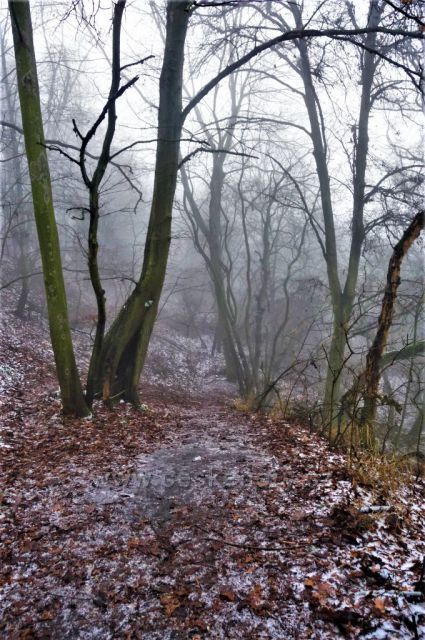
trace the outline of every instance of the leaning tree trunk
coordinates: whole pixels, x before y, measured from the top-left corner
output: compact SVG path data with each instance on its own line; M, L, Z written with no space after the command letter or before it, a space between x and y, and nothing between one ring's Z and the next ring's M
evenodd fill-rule
M166 271L171 235L172 209L178 169L180 140L183 120L182 113L182 81L184 57L184 47L189 16L188 4L185 0L171 1L167 5L167 23L165 49L160 81L160 94L158 118L158 137L153 195L141 276L133 292L128 299L105 337L101 360L101 382L103 398L107 400L117 397L138 404L138 385L157 311Z
M364 405L360 416L361 438L362 444L369 446L374 442L374 431L373 427L376 411L380 378L380 362L387 342L389 330L392 323L394 307L400 282L400 272L402 262L409 249L424 227L424 212L420 211L415 217L399 241L395 246L389 264L387 274L387 281L378 322L378 329L372 345L367 355L364 377Z
M26 151L28 161L35 218L41 256L46 294L51 341L55 359L64 412L84 416L89 414L83 395L74 355L70 330L58 235L54 211L50 174L46 151L44 145L44 135L40 104L39 90L29 2L20 0L9 0L9 6L13 36L16 65L16 70Z

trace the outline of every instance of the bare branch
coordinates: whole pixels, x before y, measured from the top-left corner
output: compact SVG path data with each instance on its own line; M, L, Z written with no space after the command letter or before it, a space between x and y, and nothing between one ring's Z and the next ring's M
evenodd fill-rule
M387 35L408 37L416 39L423 39L425 34L421 31L410 31L403 29L393 29L379 26L371 28L368 27L359 29L304 29L287 31L287 32L257 46L236 61L230 64L213 78L191 99L182 112L183 122L190 112L218 83L239 68L261 53L278 45L289 41L324 37L336 39L346 39L355 45L360 46L363 44L355 40L351 40L352 36L365 35L369 33L379 33Z
M245 157L253 159L258 159L258 157L253 155L242 152L233 151L225 149L217 148L219 149L212 149L201 147L196 149L187 155L179 162L178 166L179 170L184 164L190 160L199 153L203 152L215 154L216 153L226 153L227 155L231 155L236 156Z
M150 55L135 62L129 63L120 67L120 71L122 71L136 65L145 63L147 61L155 57L154 55Z

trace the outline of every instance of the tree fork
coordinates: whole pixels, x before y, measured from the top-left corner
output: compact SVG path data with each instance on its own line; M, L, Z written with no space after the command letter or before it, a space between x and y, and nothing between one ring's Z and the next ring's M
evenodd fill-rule
M154 187L142 272L138 283L105 337L101 360L103 398L107 401L113 396L113 390L117 389L126 397L132 398L138 403L137 387L156 315L164 281L171 237L172 209L177 178L181 132L183 123L182 110L182 84L185 40L190 14L186 0L170 1L167 5L167 24L164 56L160 79L160 97L158 115L158 139L156 157Z

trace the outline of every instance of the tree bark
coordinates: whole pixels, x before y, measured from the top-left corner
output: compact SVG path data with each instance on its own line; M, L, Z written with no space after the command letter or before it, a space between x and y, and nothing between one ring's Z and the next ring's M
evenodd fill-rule
M376 45L377 31L384 4L378 0L371 0L367 28L372 30L366 36L365 46L368 50L363 53L361 77L362 94L357 125L353 140L354 145L353 205L350 253L346 279L342 289L338 271L338 255L329 174L327 164L327 152L324 126L321 123L318 98L314 86L307 45L303 39L299 43L301 73L304 85L306 106L310 122L314 153L319 181L325 232L325 257L333 311L333 330L328 360L324 399L324 423L331 428L336 416L336 407L341 395L340 389L345 357L348 325L352 311L355 297L361 253L364 240L364 225L363 221L365 197L365 180L369 142L368 129L370 112L372 104L371 94L376 67L376 57L373 51ZM295 5L292 10L298 27L302 26L301 13Z
M171 235L172 209L177 177L181 133L183 121L182 112L182 83L184 56L184 47L189 17L188 4L185 0L169 1L167 5L167 23L164 56L160 80L160 94L158 118L158 135L153 196L146 240L143 266L139 281L105 337L101 358L101 382L103 398L109 400L119 397L137 404L139 400L138 385L157 311L166 271Z
M100 155L95 170L91 179L87 175L84 155L87 144L97 128L96 123L83 140L80 155L80 167L84 181L89 191L89 204L90 220L88 236L88 266L93 290L95 294L97 307L97 319L95 336L87 379L86 394L86 400L90 407L94 398L96 387L100 376L101 358L106 322L106 300L101 278L98 260L98 227L100 214L99 189L109 163L111 145L114 137L117 117L116 112L116 102L121 80L121 47L120 43L122 19L126 0L117 0L114 9L112 29L112 51L111 82L107 105L107 126Z
M368 445L373 441L374 431L373 427L376 413L380 375L380 363L387 341L390 328L392 323L394 307L400 282L400 274L402 261L413 243L419 236L424 226L424 212L420 211L415 217L399 241L395 246L388 266L387 281L378 322L378 328L372 345L367 355L364 377L364 404L360 418L361 436L363 444Z
M7 220L7 224L2 232L2 241L6 244L10 227L16 224L16 228L10 235L12 247L16 244L16 255L13 251L12 259L16 262L17 273L24 276L32 271L29 258L29 244L31 237L28 223L21 219L24 206L23 173L23 165L16 130L10 129L8 146L11 152L12 159L8 161L4 167L4 174L1 185L2 189L1 203L3 210L3 222ZM6 63L6 34L2 33L0 37L0 43L4 89L5 113L8 120L15 121L16 108L12 96L12 86ZM21 289L16 308L15 313L20 319L25 319L25 311L30 291L28 278L23 277L21 283ZM9 215L6 214L7 205L10 198Z
M46 151L44 147L44 135L40 104L40 100L29 2L20 0L8 0L12 26L18 86L26 151L29 168L36 225L42 262L47 304L50 333L60 388L64 413L86 416L90 413L84 399L74 355L70 330L58 235L54 210L50 174Z

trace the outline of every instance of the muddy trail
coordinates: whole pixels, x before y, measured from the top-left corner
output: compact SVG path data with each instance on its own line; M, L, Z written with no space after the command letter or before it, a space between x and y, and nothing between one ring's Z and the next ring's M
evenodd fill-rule
M199 638L425 638L424 582L421 576L425 535L423 517L424 482L418 481L392 495L384 495L379 487L355 481L343 456L328 449L325 441L299 426L234 410L229 399L165 397L145 388L148 410L141 413L122 403L110 411L98 405L93 420L82 423L61 417L51 366L40 369L40 353L29 351L22 363L13 361L9 382L2 395L0 526L0 638L102 639L113 638L174 639ZM13 375L19 366L22 376Z

